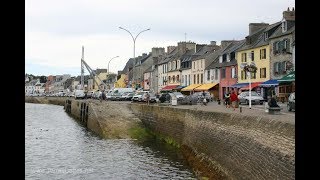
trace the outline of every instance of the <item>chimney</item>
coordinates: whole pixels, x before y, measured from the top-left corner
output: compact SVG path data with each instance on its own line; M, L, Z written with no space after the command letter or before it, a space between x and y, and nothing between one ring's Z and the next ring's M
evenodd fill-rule
M293 7L291 12L288 6L288 8L286 12L285 10L283 13L283 18L288 21L294 21L295 19L295 11Z
M167 46L167 52L168 54L172 52L176 47L177 46Z
M253 34L259 30L261 30L261 29L266 27L270 24L266 23L250 23L249 26L249 36Z
M187 50L193 50L195 53L196 47L196 43L190 42L178 42L178 54L180 55L184 54Z
M216 41L210 41L210 45L216 45Z
M152 50L152 56L154 57L158 57L160 55L164 55L165 53L165 48L161 48L153 47Z
M236 42L233 40L222 40L221 43L221 48L223 49L229 45L233 42Z
M207 46L204 44L196 44L196 52L200 50L202 47Z

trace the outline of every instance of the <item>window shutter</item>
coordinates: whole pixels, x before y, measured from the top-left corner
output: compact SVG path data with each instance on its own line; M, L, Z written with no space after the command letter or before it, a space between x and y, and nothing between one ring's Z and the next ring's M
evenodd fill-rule
M286 73L286 61L283 61L282 64L282 72L285 73Z
M261 75L262 69L261 67L260 70L260 78L262 78L262 73Z
M277 67L277 62L275 62L274 65L274 72L277 73L278 72Z
M262 59L262 49L260 49L260 59Z

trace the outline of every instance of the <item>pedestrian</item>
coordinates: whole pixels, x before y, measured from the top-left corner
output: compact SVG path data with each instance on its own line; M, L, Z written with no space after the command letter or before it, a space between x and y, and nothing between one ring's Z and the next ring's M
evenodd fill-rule
M234 111L236 107L237 109L237 104L239 100L238 97L238 96L235 90L233 90L232 94L230 96L231 104L231 108L232 106Z
M150 98L150 94L147 92L145 96L146 98L147 105L149 105Z
M106 95L104 90L103 90L101 95L102 99L102 100L106 100Z
M226 108L230 108L230 92L227 92L225 95L225 100Z

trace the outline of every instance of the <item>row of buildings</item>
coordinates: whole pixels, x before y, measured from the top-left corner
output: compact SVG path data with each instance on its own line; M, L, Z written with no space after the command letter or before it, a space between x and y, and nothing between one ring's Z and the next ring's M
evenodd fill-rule
M194 42L178 42L176 46L160 47L153 47L149 53L145 53L135 58L130 58L123 69L116 74L109 74L106 69L99 69L95 70L96 77L85 76L85 89L89 91L101 89L109 89L115 87L131 87L137 89L149 90L158 93L165 91L180 91L184 93L191 93L195 91L208 91L216 98L222 99L224 93L234 88L242 90L248 90L249 79L248 75L243 68L244 64L250 64L254 62L256 68L256 72L250 74L251 88L266 97L269 89L273 88L280 100L285 101L289 93L295 90L294 76L295 66L295 9L287 9L283 14L283 19L272 24L264 23L249 23L249 33L244 39L238 40L221 40L220 46L216 44L216 41L212 41L208 44L198 44ZM42 84L34 80L26 83L26 94L41 89L46 93L68 92L76 89L80 82L80 76L76 77L72 77L69 75L59 75L55 76L49 76L47 82ZM107 88L104 84L108 84Z
M249 33L243 40L222 40L220 45L217 45L215 41L211 41L210 44L197 44L193 42L178 42L176 46L169 46L166 48L153 47L150 53L146 53L134 59L129 59L123 70L119 72L123 77L119 83L124 87L142 88L146 90L157 92L175 90L184 92L201 91L210 91L215 98L222 98L224 93L233 88L244 90L248 90L249 79L248 75L242 67L246 64L250 64L254 61L257 71L251 74L250 79L252 83L252 89L259 92L266 97L268 89L274 88L280 100L285 101L289 93L293 92L295 87L294 81L295 61L295 9L287 9L283 14L283 19L272 24L264 23L249 23Z

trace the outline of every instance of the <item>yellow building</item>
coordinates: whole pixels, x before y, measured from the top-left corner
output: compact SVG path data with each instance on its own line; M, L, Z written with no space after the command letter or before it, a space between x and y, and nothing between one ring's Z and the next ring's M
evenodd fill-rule
M126 78L126 74L121 74L121 76L115 83L115 88L126 88L126 83L125 82Z
M248 83L248 79L247 75L244 71L240 66L244 63L251 64L251 62L254 62L257 68L257 69L256 73L251 73L251 82L262 82L266 81L270 79L270 60L269 56L270 52L270 48L269 45L264 45L266 46L254 47L254 48L241 51L238 51L236 57L237 55L238 73L238 83Z
M251 83L255 83L252 88L259 85L259 83L266 82L264 81L270 80L270 48L269 41L268 37L270 37L280 25L279 22L270 25L263 23L249 23L249 34L246 38L246 44L236 52L236 56L238 67L238 83L247 83L249 82L247 74L241 67L241 65L246 63L250 65L253 61L257 68L256 73L251 73Z
M100 89L104 89L103 87L103 83L101 81L108 79L107 78L107 74L109 73L105 72L101 72L95 76L94 79L95 83L94 81L94 89L96 90Z

